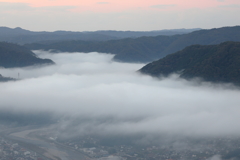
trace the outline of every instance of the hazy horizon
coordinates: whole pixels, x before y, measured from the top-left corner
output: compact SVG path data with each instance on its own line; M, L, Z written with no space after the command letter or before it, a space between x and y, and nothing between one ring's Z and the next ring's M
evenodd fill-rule
M205 29L216 28L227 26L234 26L240 24L240 19L236 16L240 14L240 2L237 0L204 0L200 1L194 0L173 0L169 1L163 0L159 1L155 0L145 1L124 1L126 0L104 1L93 0L85 1L77 1L71 0L67 1L61 0L56 0L52 1L46 0L41 1L19 0L0 0L0 26L4 26L12 28L20 27L28 30L37 31L54 31L58 30L79 31L113 30L122 30L143 31L168 29L185 28L201 28Z
M211 28L176 28L170 29L164 28L166 29L154 30L113 30L115 29L109 30L97 30L87 31L89 30L80 31L64 30L54 30L50 31L40 30L35 31L37 30L30 30L28 31L37 32L53 32L62 31L77 32L89 32L104 31L118 31L122 32L120 31L126 32L124 31L137 32L146 32L163 31L178 30L183 30L187 29L185 30L198 29L213 29ZM28 30L28 29L20 27L22 26L12 27L4 26L0 26L1 27L6 27L11 29L15 29L20 28L24 30ZM224 26L218 28L227 27L231 27L238 26L240 25L236 25L232 26Z

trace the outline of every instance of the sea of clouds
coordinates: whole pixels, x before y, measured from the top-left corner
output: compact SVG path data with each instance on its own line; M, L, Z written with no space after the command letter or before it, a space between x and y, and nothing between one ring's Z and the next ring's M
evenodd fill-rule
M123 63L112 61L113 55L100 53L62 53L54 54L44 51L34 51L39 57L52 59L57 65L39 67L39 66L9 69L0 68L0 74L6 77L18 78L18 72L21 80L12 82L0 83L0 111L17 113L25 116L28 114L49 113L53 116L58 118L57 125L61 131L71 131L72 136L95 133L101 135L113 134L132 135L138 134L153 135L178 135L194 137L207 137L240 136L240 90L236 87L230 84L214 84L195 80L189 81L179 78L177 74L162 78L155 78L136 72L146 64Z

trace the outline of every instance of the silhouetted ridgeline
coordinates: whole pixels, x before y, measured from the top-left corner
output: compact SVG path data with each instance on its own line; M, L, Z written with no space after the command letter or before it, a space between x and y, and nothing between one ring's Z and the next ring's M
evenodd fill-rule
M215 28L208 30L201 30L193 32L192 33L181 36L182 37L178 39L168 46L166 50L162 52L162 53L166 55L169 54L174 53L183 49L188 46L197 44L204 45L210 45L219 44L223 42L230 41L240 41L240 26L235 26L233 27L229 27Z
M43 49L48 50L53 49L61 51L70 52L98 52L111 53L116 55L113 59L128 62L150 62L166 56L167 55L183 49L188 46L196 44L207 45L218 44L227 41L240 41L240 26L233 27L225 27L216 29L204 30L195 31L191 33L182 35L166 36L147 37L131 38L117 40L103 41L99 42L73 41L68 41L44 44L36 43L24 45L31 49Z
M53 49L65 52L95 52L108 53L115 54L115 55L114 59L126 62L149 62L159 58L159 54L161 50L163 50L169 45L176 39L180 37L181 36L178 35L174 36L164 36L150 37L130 38L118 40L114 40L103 42L97 42L75 41L67 41L48 44L31 44L23 45L26 47L33 50L41 49L48 50Z
M154 76L158 76L162 75L167 76L172 73L176 73L179 72L181 77L185 78L189 78L200 77L207 81L218 82L231 82L235 84L240 84L240 42L225 42L218 45L211 45L207 46L197 45L193 45L186 48L181 51L169 55L162 59L153 62L148 64L141 69L140 70L141 73L148 74Z
M189 33L193 31L200 30L199 28L193 29L174 29L170 30L148 31L120 31L108 30L104 31L86 32L78 32L66 31L44 32L46 31L40 32L35 32L23 29L18 27L13 29L12 28L4 27L0 27L0 41L4 41L12 43L22 44L31 43L48 43L62 41L73 40L94 41L104 41L118 39L133 37L149 36L168 35L184 34Z
M0 42L0 67L9 68L19 67L23 67L35 65L41 65L50 64L54 64L54 62L52 60L48 59L43 59L36 57L36 56L33 52L26 48L18 45L4 42Z

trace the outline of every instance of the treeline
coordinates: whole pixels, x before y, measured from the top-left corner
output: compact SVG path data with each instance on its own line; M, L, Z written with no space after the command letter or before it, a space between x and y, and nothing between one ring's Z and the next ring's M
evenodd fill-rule
M187 79L192 78L199 77L207 81L218 82L229 82L240 85L240 42L225 42L218 45L207 45L209 46L201 45L195 45L188 47L183 50L167 56L157 61L148 64L141 69L140 70L141 73L148 74L154 76L168 76L169 74L176 73L180 74L180 76Z
M165 57L167 55L183 49L188 46L196 44L205 45L209 45L218 44L227 41L240 41L240 26L233 27L226 27L215 29L194 31L194 32L182 35L166 36L145 37L133 38L129 38L117 40L102 41L98 42L94 41L77 41L79 40L57 42L51 43L36 43L28 44L24 45L30 49L39 49L50 50L50 49L67 52L101 52L115 54L114 59L119 61L130 62L150 62L157 59Z
M52 60L48 59L43 59L39 58L30 50L26 48L25 47L10 43L4 42L0 42L0 67L8 68L21 67L25 67L35 65L43 65L54 64L54 62Z

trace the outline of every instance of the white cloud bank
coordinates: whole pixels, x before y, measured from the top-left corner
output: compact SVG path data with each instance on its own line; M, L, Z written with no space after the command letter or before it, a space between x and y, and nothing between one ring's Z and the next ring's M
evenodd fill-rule
M46 58L50 58L55 61L58 65L40 68L8 69L0 69L0 73L4 76L11 76L19 74L23 80L15 82L0 83L0 108L20 113L27 113L50 112L69 118L60 122L61 130L72 128L75 134L97 133L102 134L124 134L128 135L137 134L153 134L155 135L166 134L206 137L211 136L240 136L240 106L240 90L224 85L214 85L210 83L204 83L190 82L179 78L175 75L160 80L135 72L143 66L143 64L135 64L112 62L112 55L93 53L86 54L82 53L71 53L51 54L41 51L35 51L40 56Z

